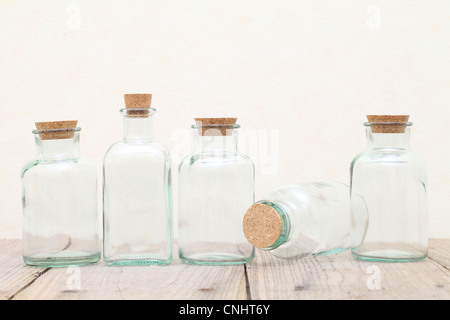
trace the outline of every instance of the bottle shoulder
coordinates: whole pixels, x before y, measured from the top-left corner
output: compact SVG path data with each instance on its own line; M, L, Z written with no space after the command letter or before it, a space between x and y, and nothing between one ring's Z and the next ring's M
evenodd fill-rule
M425 170L427 166L425 158L419 153L413 150L409 149L372 149L361 153L356 156L351 163L351 172L358 168L364 167L379 166L406 166L413 167L418 169Z
M93 161L85 157L80 157L72 159L53 159L45 160L35 159L28 162L24 165L21 171L21 179L28 175L45 173L46 174L53 174L57 175L63 172L67 172L71 171L76 172L91 172L96 175L96 167Z
M381 161L390 162L419 161L425 161L424 157L419 153L411 149L389 148L378 148L376 149L369 149L362 152L355 156L352 162L353 164L360 161L367 162L377 162Z
M37 166L40 163L36 160L30 160L22 167L21 172L21 178L23 178L27 172Z
M218 166L245 165L254 169L254 165L251 159L247 156L238 152L236 153L212 153L208 152L206 153L193 153L187 156L180 162L179 166L179 170L185 167L200 166L209 166L216 165Z
M170 160L170 153L168 149L164 144L160 142L155 140L139 141L127 141L123 140L115 143L106 151L104 159L106 161L127 156L158 157L164 158L166 160Z

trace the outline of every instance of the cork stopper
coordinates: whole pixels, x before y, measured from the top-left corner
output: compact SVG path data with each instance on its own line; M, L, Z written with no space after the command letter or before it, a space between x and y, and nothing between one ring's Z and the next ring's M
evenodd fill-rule
M370 124L371 129L373 133L405 133L406 128L409 120L410 115L367 115L367 118Z
M195 118L195 122L199 128L199 134L203 136L228 136L232 135L232 131L237 122L237 118Z
M246 238L252 245L258 248L267 248L273 245L278 240L282 233L282 221L280 216L276 210L270 206L265 204L255 204L249 208L244 216L243 223L243 230Z
M36 122L35 125L39 132L40 130L39 135L42 140L51 140L68 139L73 138L78 123L77 119L72 121L65 121L43 122Z
M127 116L134 117L146 117L149 115L151 106L152 98L152 94L125 94L124 96L125 104L127 109L132 109L127 111Z

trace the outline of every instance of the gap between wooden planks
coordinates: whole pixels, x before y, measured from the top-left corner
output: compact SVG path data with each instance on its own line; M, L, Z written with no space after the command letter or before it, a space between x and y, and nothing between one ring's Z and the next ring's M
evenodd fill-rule
M241 300L316 299L450 299L450 240L430 239L429 258L421 262L409 263L375 263L355 261L348 252L334 255L285 260L275 258L266 252L258 251L254 261L245 265L227 266L197 266L183 264L177 257L172 264L167 266L109 267L100 262L88 267L54 269L28 267L22 261L20 240L0 240L0 299L131 299Z

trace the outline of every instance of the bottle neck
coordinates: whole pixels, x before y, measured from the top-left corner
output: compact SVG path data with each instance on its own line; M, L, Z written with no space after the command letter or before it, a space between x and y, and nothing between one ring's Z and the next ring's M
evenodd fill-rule
M75 159L80 157L79 133L75 133L73 137L68 139L44 140L40 138L39 134L35 134L36 150L36 155L38 160L56 160Z
M405 133L373 133L370 127L366 128L367 145L368 149L410 149L410 127L406 128Z
M238 130L232 130L232 133L229 135L225 135L211 136L207 135L203 136L198 129L194 129L194 153L236 153L238 150Z
M151 116L141 117L134 117L124 116L124 140L151 140L153 137L153 129L152 118Z

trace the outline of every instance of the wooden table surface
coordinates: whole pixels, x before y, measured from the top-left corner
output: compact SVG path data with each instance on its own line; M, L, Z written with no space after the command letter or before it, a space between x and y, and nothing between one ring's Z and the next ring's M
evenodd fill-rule
M39 268L26 266L21 258L21 240L0 240L0 300L19 299L102 299L205 300L240 300L345 299L450 299L450 240L438 239L430 239L429 257L420 262L406 263L376 263L355 261L349 251L334 255L285 260L275 258L266 252L258 251L254 260L246 265L228 266L199 266L183 264L176 256L172 264L165 266L109 267L101 261L95 265L78 268Z

